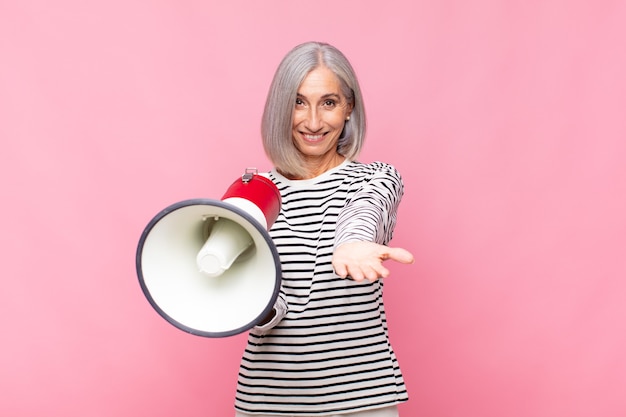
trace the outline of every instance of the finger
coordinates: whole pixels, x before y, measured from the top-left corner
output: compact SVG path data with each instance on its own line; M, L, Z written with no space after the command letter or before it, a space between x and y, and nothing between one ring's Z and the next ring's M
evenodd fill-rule
M389 276L390 275L390 271L381 264L379 264L376 269L376 274L377 278L385 278Z
M365 277L368 281L373 282L380 278L381 277L380 270L381 268L374 268L367 267L363 269L363 273Z
M410 264L414 263L414 256L408 251L402 248L397 247L395 248L389 248L386 259L390 259L404 264Z
M390 271L384 267L380 261L374 263L370 264L365 264L357 266L356 265L350 269L350 276L353 277L355 281L361 281L367 279L368 281L373 282L381 278L389 277ZM357 276L355 279L353 275Z
M335 272L338 276L342 278L346 278L348 275L348 271L345 264L340 263L336 262L337 263L333 263L333 265Z
M357 282L359 282L365 279L366 277L360 267L354 266L349 266L348 269L348 276L353 280Z

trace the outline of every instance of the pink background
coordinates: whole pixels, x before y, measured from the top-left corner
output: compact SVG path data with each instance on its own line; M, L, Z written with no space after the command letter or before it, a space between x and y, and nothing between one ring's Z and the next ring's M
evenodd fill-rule
M626 415L626 3L622 1L452 1L418 0L371 2L353 0L305 2L287 1L6 1L0 1L0 88L2 289L0 299L0 416L230 416L239 360L246 336L208 340L181 332L161 319L143 297L135 272L134 258L138 238L150 218L167 205L186 198L217 198L247 166L270 169L259 140L259 123L267 88L278 61L292 47L305 40L329 41L344 51L356 67L365 95L371 129L362 161L383 160L395 164L404 175L406 191L393 244L413 250L417 262L410 266L391 265L394 273L386 285L391 334L412 398L400 408L404 416L610 417Z

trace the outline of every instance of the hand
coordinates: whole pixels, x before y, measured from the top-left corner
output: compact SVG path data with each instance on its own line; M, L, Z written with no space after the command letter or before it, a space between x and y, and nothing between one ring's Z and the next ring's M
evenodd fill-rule
M356 281L360 281L367 279L372 282L380 278L384 278L390 275L390 271L382 265L384 261L390 259L405 264L410 264L414 262L414 258L412 254L406 250L401 248L393 248L371 242L361 241L344 243L335 249L332 260L332 264L335 270L336 274L343 278L349 276Z

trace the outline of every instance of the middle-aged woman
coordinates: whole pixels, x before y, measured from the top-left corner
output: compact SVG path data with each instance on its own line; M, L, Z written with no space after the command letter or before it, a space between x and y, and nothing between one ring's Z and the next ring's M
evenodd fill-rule
M382 293L384 279L390 272L382 263L388 259L403 263L413 263L413 255L404 249L388 247L396 221L396 213L403 191L401 176L391 165L380 162L366 164L355 161L363 145L366 124L362 97L356 76L349 62L339 50L328 44L309 42L296 47L287 54L278 67L269 91L262 121L262 134L265 151L275 167L268 175L280 191L282 199L281 211L270 232L279 253L283 275L281 291L271 316L251 330L240 368L235 404L236 416L346 416L389 417L398 416L397 405L408 398L403 378L388 336Z

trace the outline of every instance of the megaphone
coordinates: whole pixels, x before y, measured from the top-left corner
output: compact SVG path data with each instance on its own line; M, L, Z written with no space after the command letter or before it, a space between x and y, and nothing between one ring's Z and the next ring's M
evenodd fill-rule
M272 182L252 169L246 169L245 173L229 187L221 200L205 199L184 200L166 207L147 224L140 238L136 255L136 268L142 290L152 307L172 325L190 334L207 337L224 337L239 334L255 326L270 313L278 296L281 280L281 270L278 252L267 232L279 214L281 201L279 191Z

